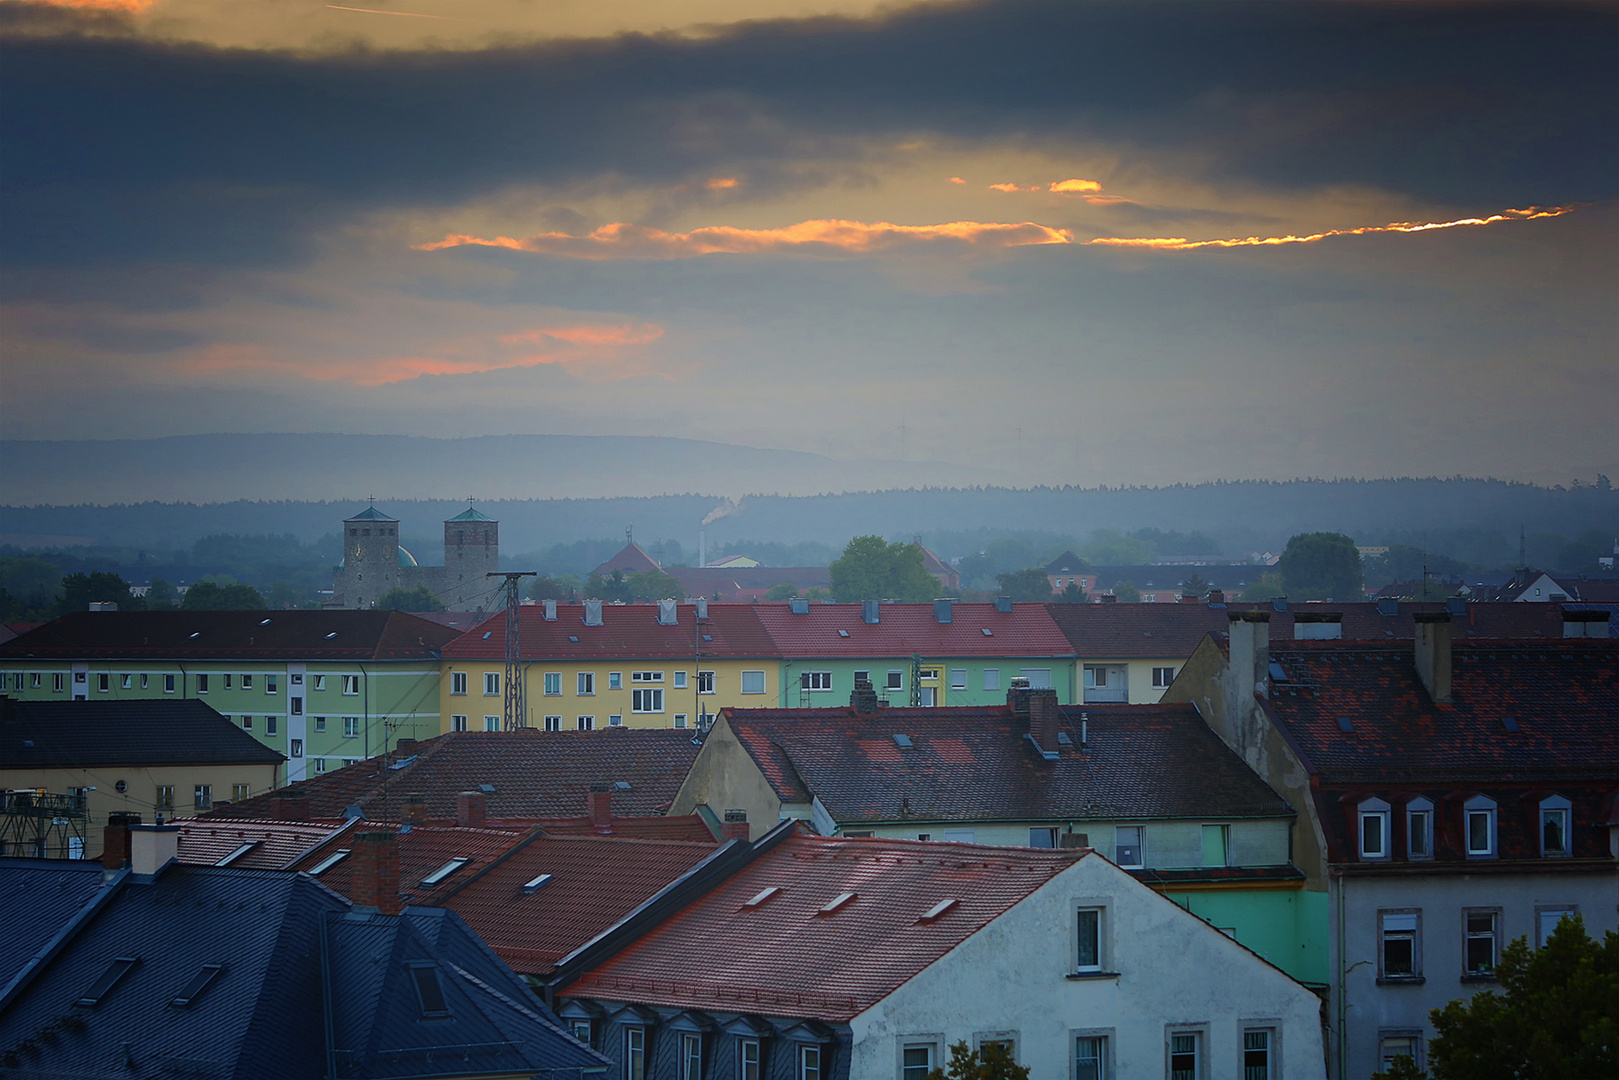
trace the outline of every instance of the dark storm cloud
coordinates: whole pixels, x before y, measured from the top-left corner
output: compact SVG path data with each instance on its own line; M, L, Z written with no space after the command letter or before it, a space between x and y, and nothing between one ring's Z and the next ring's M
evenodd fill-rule
M560 184L605 177L632 184L680 183L733 163L761 168L851 152L851 138L917 136L1188 151L1207 161L1205 179L1293 186L1364 183L1439 202L1516 205L1602 198L1615 193L1615 51L1619 9L1604 7L1317 4L1016 4L912 9L878 22L833 19L749 24L704 40L638 36L453 52L362 52L310 55L176 45L98 34L11 34L0 57L0 176L8 206L2 254L12 264L173 258L227 264L300 258L308 237L372 208L446 205L520 183Z

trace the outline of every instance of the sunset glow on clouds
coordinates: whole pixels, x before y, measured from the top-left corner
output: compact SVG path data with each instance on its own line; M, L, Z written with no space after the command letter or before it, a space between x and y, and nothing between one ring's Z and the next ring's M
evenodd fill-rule
M1288 235L1273 237L1253 237L1194 241L1183 238L1096 238L1085 242L1090 245L1145 248L1154 250L1179 251L1210 247L1229 248L1256 246L1273 246L1314 242L1331 237L1361 235L1377 233L1414 233L1465 226L1478 226L1510 221L1521 221L1555 217L1568 213L1574 207L1532 208L1521 210L1510 209L1487 217L1474 217L1431 223L1398 222L1385 225L1331 230L1305 235Z
M646 259L677 259L709 254L761 254L790 252L868 254L941 241L956 242L983 249L1074 242L1070 231L1032 223L989 223L962 221L923 226L826 219L805 221L777 229L746 229L716 225L678 234L622 222L605 225L582 237L554 231L524 238L451 235L442 240L417 246L418 250L433 251L466 246L484 246L585 259L641 258Z

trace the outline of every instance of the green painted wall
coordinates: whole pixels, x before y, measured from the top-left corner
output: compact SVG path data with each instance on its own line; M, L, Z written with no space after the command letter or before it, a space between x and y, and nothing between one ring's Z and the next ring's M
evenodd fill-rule
M1323 984L1329 981L1328 944L1328 906L1326 893L1297 890L1214 891L1164 892L1169 899L1218 928L1234 930L1236 940L1301 982Z
M868 671L875 691L895 706L910 705L912 662L908 656L849 659L795 659L781 663L779 706L786 708L844 706L848 705L856 671ZM1011 678L1018 676L1026 669L1050 670L1050 685L1056 689L1062 704L1076 703L1073 657L995 658L949 658L923 657L922 666L939 671L937 680L923 680L922 687L935 689L935 704L942 706L981 706L1004 705ZM831 672L831 689L802 692L800 678L803 672ZM953 686L953 671L966 671L965 688ZM985 672L995 670L997 688L985 689ZM900 687L891 689L888 684L889 671L900 671Z

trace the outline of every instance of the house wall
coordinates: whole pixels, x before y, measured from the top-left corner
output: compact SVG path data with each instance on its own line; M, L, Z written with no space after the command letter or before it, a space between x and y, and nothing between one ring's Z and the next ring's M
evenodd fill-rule
M610 718L618 716L622 726L640 728L698 727L699 704L692 656L678 658L664 657L617 659L587 663L541 659L524 661L525 691L530 727L544 729L546 716L560 716L563 730L577 730L579 716L591 716L594 729L615 726ZM504 681L505 659L455 659L442 661L440 693L441 731L453 731L452 716L466 715L470 730L484 730L484 717L504 715L504 694L485 695L484 674L498 674ZM701 670L714 672L714 693L700 695L701 709L712 716L725 706L748 708L770 707L775 701L778 663L775 659L703 659ZM663 689L663 710L651 713L635 713L632 691L639 688ZM742 694L742 672L763 672L764 693ZM631 675L637 671L662 672L662 682L634 683ZM578 694L578 674L590 673L594 680L594 694ZM559 675L560 694L545 693L546 673ZM454 673L466 673L467 689L464 695L454 693ZM686 687L675 687L675 672L685 672ZM611 689L611 675L619 675L621 689Z
M741 809L747 812L751 839L757 839L787 817L808 817L808 807L804 806L794 813L784 814L782 804L764 775L731 730L728 720L722 713L711 730L671 805L669 814L678 816L694 813L698 805L707 805L719 816L729 809Z
M791 658L780 663L778 706L783 708L840 706L848 704L857 670L867 672L879 697L887 699L892 706L909 706L913 663L909 656L848 659ZM1028 669L1049 671L1050 685L1058 691L1060 703L1075 704L1074 660L1070 657L923 658L921 667L938 672L935 677L922 679L921 687L933 690L935 706L983 706L1004 705L1010 680ZM801 677L806 672L831 672L831 689L803 691ZM957 686L953 674L960 669L966 672L965 686ZM889 672L900 672L898 688L888 686ZM986 688L986 673L993 670L995 688Z
M1381 1068L1380 1037L1391 1032L1420 1032L1422 1041L1418 1065L1425 1068L1427 1046L1433 1034L1427 1011L1484 990L1500 990L1495 981L1464 981L1464 908L1499 909L1497 948L1514 938L1527 936L1531 946L1538 944L1536 909L1540 907L1578 907L1589 935L1598 938L1619 927L1615 906L1616 873L1611 867L1603 872L1477 873L1370 875L1345 875L1334 878L1334 906L1341 904L1342 924L1341 942L1333 941L1333 960L1347 970L1342 982L1340 1016L1347 1059L1344 1077L1364 1077ZM1379 912L1388 909L1420 912L1418 942L1421 982L1379 983Z
M1108 1077L1158 1077L1167 1073L1168 1037L1174 1031L1194 1031L1201 1039L1200 1077L1242 1076L1243 1031L1262 1027L1275 1033L1278 1056L1271 1075L1296 1080L1325 1076L1318 998L1305 987L1101 859L1083 859L851 1021L851 1080L890 1080L897 1075L901 1048L911 1041L934 1041L941 1064L951 1043L992 1038L1012 1038L1018 1060L1037 1078L1070 1077L1076 1033L1104 1034L1108 1041ZM1076 965L1077 909L1096 906L1103 910L1103 969L1117 974L1070 979ZM1164 978L1170 971L1197 971L1198 978Z
M1301 982L1325 987L1330 978L1327 895L1298 888L1243 888L1238 886L1193 890L1154 886L1163 895L1222 931Z

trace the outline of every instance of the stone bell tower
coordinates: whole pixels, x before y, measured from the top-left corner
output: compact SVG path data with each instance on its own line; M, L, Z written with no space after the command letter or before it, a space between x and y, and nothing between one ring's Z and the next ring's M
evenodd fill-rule
M492 586L485 575L499 571L498 522L470 506L467 510L444 522L444 574L442 600L450 610L465 610L484 606Z

